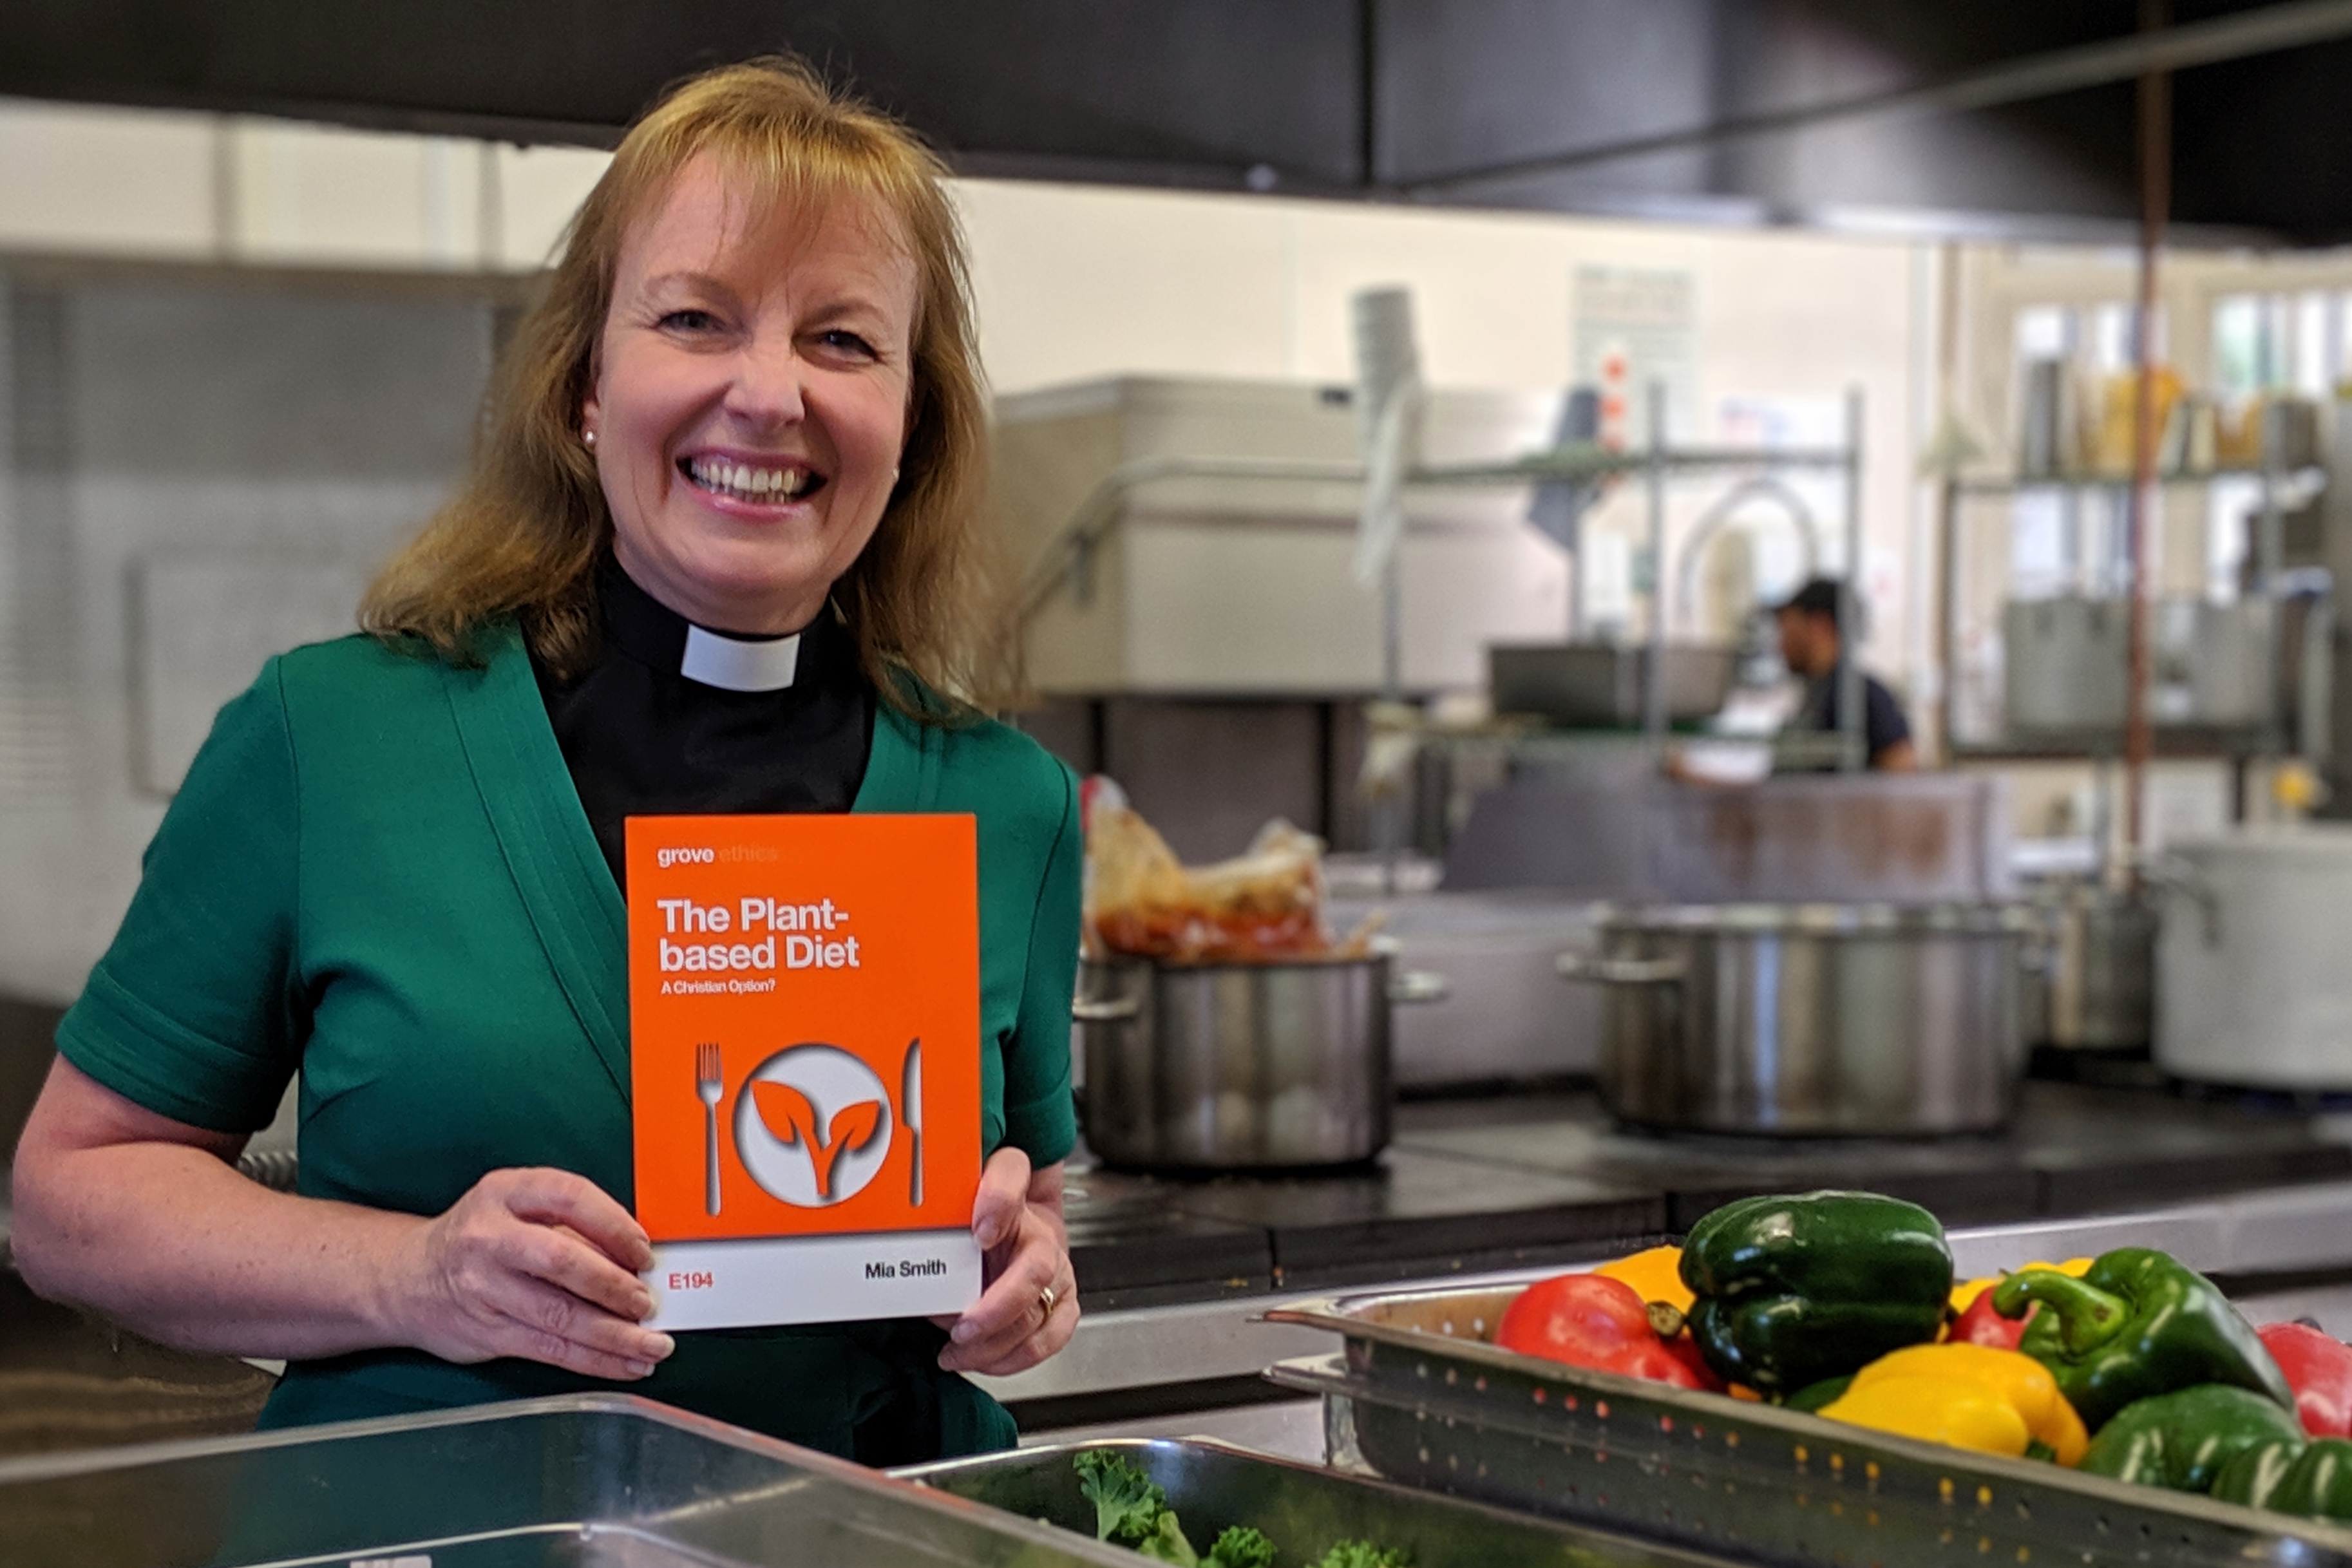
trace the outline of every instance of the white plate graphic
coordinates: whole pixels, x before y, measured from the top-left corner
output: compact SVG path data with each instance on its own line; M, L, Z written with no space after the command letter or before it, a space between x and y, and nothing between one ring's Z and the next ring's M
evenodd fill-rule
M780 1050L757 1067L738 1091L734 1117L735 1147L741 1164L763 1190L781 1202L802 1207L828 1207L855 1196L872 1181L886 1163L896 1130L896 1120L884 1082L862 1060L839 1047L806 1042ZM755 1103L754 1081L788 1085L803 1094L817 1115L819 1137L830 1141L835 1118L847 1106L871 1101L879 1106L874 1134L861 1148L841 1150L835 1159L830 1197L821 1197L813 1151L801 1143L787 1145L769 1130Z

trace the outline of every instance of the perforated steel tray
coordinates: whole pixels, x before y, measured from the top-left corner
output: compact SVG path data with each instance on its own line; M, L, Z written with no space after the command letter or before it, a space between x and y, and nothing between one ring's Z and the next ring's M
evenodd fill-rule
M2352 1565L2352 1529L1880 1434L1770 1406L1524 1357L1492 1345L1491 1333L1514 1289L1355 1295L1274 1311L1269 1319L1331 1330L1344 1338L1342 1354L1280 1363L1267 1375L1279 1384L1323 1395L1331 1463L1398 1482L1649 1536L1744 1560L1853 1568L1923 1564L2240 1564Z
M521 1568L544 1564L593 1564L607 1568L742 1568L757 1564L859 1568L965 1564L992 1568L1135 1567L1133 1554L1055 1529L639 1398L576 1396L234 1438L111 1449L0 1464L0 1564L14 1568Z
M1414 1568L1724 1568L1725 1560L1580 1524L1536 1518L1202 1441L1132 1440L1044 1446L896 1472L972 1500L1091 1535L1095 1511L1080 1492L1071 1458L1087 1448L1113 1448L1124 1451L1162 1488L1195 1547L1204 1547L1229 1525L1255 1525L1276 1543L1282 1564L1309 1564L1340 1540L1364 1540L1405 1551Z

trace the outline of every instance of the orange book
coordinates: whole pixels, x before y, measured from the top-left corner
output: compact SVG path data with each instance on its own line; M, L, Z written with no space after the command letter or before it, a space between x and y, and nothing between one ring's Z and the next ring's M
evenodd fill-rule
M655 1327L683 1329L870 1319L958 1312L978 1297L982 1270L970 1226L981 1165L980 992L975 824L969 815L634 816L626 823L632 1072L637 1216L654 1242Z

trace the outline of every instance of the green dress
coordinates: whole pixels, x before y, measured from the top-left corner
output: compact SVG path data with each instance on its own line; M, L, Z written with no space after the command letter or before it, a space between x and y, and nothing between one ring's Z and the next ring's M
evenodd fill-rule
M95 1080L159 1114L218 1132L257 1130L299 1070L299 1192L421 1216L440 1213L493 1168L551 1166L585 1176L626 1206L633 1201L625 906L569 778L518 632L506 627L484 668L464 669L354 636L271 660L253 687L225 707L146 854L143 881L114 941L58 1030L60 1053ZM416 1351L385 1350L290 1364L263 1425L286 1426L593 1389L637 1393L806 1445L877 1462L1009 1447L1015 1432L1001 1406L933 1361L944 1336L925 1322L892 1322L680 1334L676 1354L644 1382L617 1385L521 1360L460 1367ZM1068 1012L1076 960L1080 845L1075 784L1065 767L1005 726L923 726L881 705L855 811L971 813L977 818L982 985L983 1147L1020 1146L1038 1166L1064 1159L1076 1141L1069 1087Z

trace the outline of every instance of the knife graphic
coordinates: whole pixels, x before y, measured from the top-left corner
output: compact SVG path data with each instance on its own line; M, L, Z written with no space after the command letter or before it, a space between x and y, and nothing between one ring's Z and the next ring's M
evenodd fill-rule
M922 1090L920 1041L918 1038L910 1041L906 1053L902 1075L901 1118L909 1134L910 1166L909 1202L912 1207L919 1207L924 1200L922 1149Z

